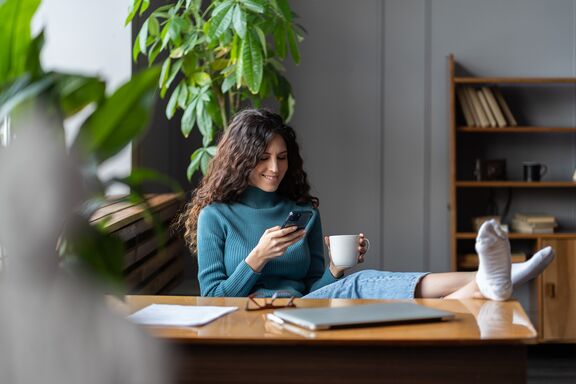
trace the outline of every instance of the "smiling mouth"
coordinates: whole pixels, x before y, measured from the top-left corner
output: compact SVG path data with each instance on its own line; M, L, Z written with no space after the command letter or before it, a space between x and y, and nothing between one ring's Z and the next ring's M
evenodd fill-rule
M278 176L274 176L262 175L262 177L269 181L272 181L273 182L278 180Z

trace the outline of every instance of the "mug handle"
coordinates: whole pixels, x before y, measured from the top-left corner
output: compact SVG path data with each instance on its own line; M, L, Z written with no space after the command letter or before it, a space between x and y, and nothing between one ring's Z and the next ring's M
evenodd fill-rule
M541 177L542 177L547 173L548 169L547 165L543 164L541 164L540 178Z
M369 251L370 247L370 242L368 238L364 237L365 242L366 246L366 254Z

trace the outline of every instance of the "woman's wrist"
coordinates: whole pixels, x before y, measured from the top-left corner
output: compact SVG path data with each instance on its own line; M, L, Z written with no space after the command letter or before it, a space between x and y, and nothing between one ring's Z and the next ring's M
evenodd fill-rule
M255 272L260 273L263 268L267 262L267 260L261 255L259 251L255 248L246 258L245 261L254 271Z
M337 279L341 278L344 274L344 270L338 268L331 262L329 266L329 269L333 277Z

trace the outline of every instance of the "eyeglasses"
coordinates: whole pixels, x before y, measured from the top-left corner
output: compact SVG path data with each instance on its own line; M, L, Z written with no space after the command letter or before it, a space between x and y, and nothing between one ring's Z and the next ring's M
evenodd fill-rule
M294 302L295 296L285 297L277 297L284 292L275 292L269 300L264 297L264 304L261 304L256 300L257 296L256 294L249 295L246 304L245 311L255 311L267 309L274 309L292 307L296 307ZM275 301L280 298L288 298L288 302L285 304L275 304Z

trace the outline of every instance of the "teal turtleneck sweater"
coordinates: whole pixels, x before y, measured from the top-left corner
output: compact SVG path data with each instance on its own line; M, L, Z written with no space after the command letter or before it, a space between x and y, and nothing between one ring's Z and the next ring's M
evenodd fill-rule
M289 292L295 296L299 297L337 280L325 266L322 229L318 211L309 204L301 205L280 196L273 192L266 192L254 187L248 187L237 202L229 204L214 203L202 209L198 218L197 233L199 280L201 296L246 296L252 293L267 297L280 290ZM259 274L253 270L244 260L256 246L265 230L282 224L290 211L308 209L313 211L313 216L306 228L306 235L302 240L289 247L285 254L268 262Z

